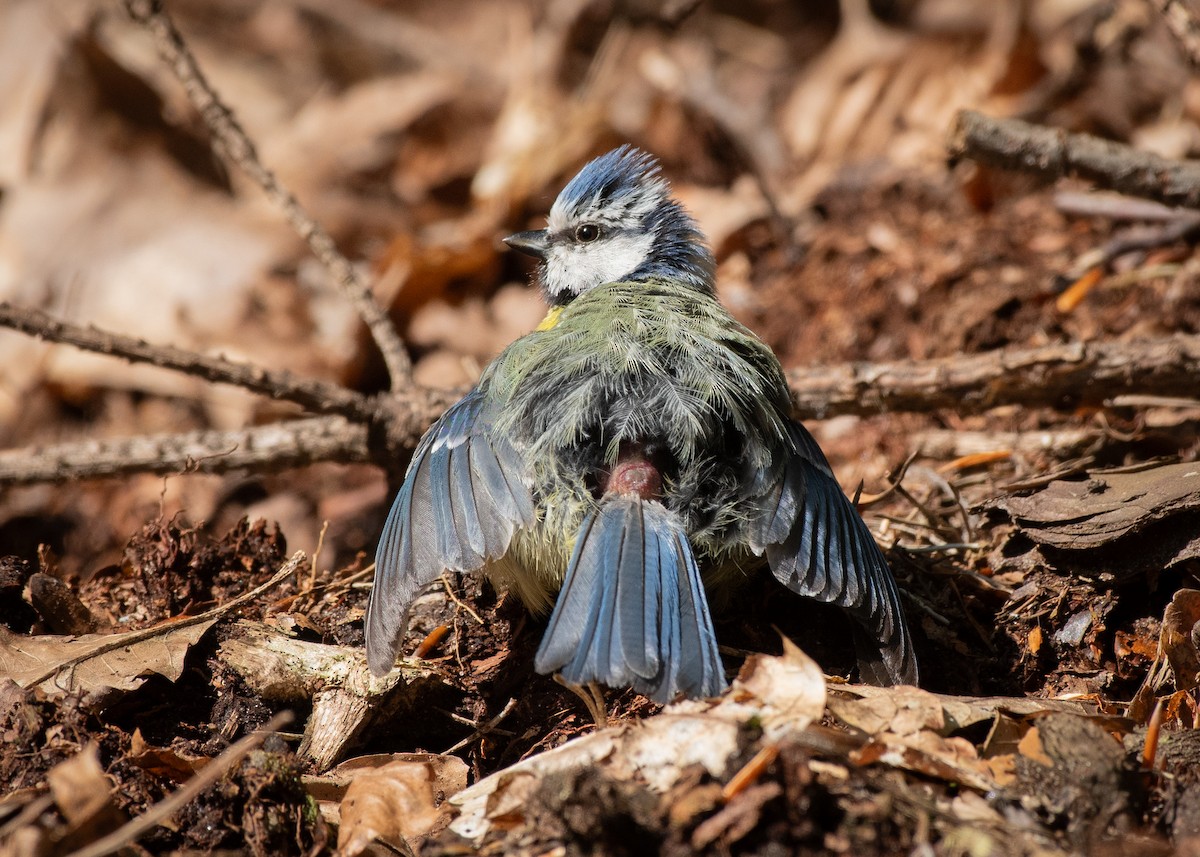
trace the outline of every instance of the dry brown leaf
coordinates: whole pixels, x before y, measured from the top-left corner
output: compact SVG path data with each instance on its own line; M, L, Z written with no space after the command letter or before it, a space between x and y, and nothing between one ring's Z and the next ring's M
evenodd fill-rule
M69 823L76 824L95 815L104 804L108 802L111 784L105 777L99 761L99 747L95 742L91 742L75 755L57 765L47 773L47 780L56 804Z
M126 757L130 762L159 777L167 778L179 783L185 782L209 762L209 757L180 752L172 748L154 747L146 742L139 729L135 728L131 741L131 745Z
M147 637L147 631L135 631L118 634L91 634L73 638L54 636L21 636L0 627L0 671L25 688L37 685L52 698L78 692L90 695L105 694L110 691L131 691L141 686L147 676L153 673L174 681L182 674L185 656L189 650L220 617L215 616L202 622L161 626L153 636Z
M1081 701L1056 699L1034 699L1022 697L973 697L938 694L907 687L884 688L867 685L843 685L837 687L830 699L830 708L836 712L837 700L850 696L868 699L883 697L893 700L890 705L899 706L898 700L910 700L904 704L919 710L922 705L936 703L941 709L940 717L944 720L943 734L949 734L977 723L993 720L999 712L1020 716L1057 712L1089 716L1095 714L1095 707ZM929 723L936 723L939 715L928 713ZM885 712L890 709L885 705L881 710ZM861 711L871 712L869 708Z
M1018 744L1018 751L1025 757L1039 764L1049 767L1053 766L1053 760L1046 754L1042 745L1038 728L1035 726L1030 728Z
M861 699L848 700L835 697L829 699L829 709L844 722L871 735L887 732L899 736L913 735L925 729L942 734L946 729L946 716L941 702L934 694L914 688L895 688L894 692Z
M1190 690L1200 684L1200 608L1200 591L1191 589L1178 590L1165 610L1160 638L1162 651L1170 664L1177 690Z
M407 753L405 758L394 759L379 766L367 766L360 769L350 782L341 803L338 854L349 857L363 853L373 842L379 841L391 847L401 847L409 840L428 834L449 819L449 807L445 802L446 797L465 786L467 773L465 763L457 759L450 763L445 757ZM343 775L355 769L342 767Z
M1155 657L1141 685L1131 700L1126 716L1138 723L1147 722L1168 679L1173 679L1176 691L1190 691L1200 683L1200 590L1179 589L1165 610Z
M98 744L93 741L86 745L80 752L58 764L47 773L47 779L54 802L70 826L65 839L74 846L91 841L119 827L124 819L112 800L113 785L106 776L100 764Z
M901 737L884 732L865 746L851 754L851 759L859 764L881 763L915 772L948 782L955 782L983 792L994 791L998 785L991 775L991 767L979 757L973 743L962 738L940 736L930 730Z

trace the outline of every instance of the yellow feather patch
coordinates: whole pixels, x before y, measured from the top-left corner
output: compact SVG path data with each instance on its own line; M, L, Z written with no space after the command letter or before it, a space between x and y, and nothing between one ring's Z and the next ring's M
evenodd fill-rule
M547 331L555 327L558 323L565 307L557 306L550 309L542 321L536 327L536 331Z

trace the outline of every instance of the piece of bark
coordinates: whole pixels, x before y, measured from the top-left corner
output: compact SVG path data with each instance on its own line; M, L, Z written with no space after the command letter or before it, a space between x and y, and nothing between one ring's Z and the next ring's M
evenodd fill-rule
M1080 481L1055 481L1043 490L1028 496L1005 498L998 504L1010 513L1013 520L1023 533L1036 543L1063 550L1090 551L1106 547L1118 540L1138 534L1154 522L1179 515L1196 516L1200 511L1200 463L1181 463L1128 472L1092 472L1088 479ZM1196 539L1189 541L1195 556Z

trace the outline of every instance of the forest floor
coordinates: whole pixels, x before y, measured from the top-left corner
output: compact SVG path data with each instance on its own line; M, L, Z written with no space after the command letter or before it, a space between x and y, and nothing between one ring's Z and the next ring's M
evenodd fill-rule
M1068 394L1053 406L1017 388L997 407L875 409L805 420L882 545L902 591L921 666L921 689L853 685L853 648L844 616L757 578L713 609L732 689L722 699L661 707L629 690L606 693L608 726L600 729L580 698L531 666L545 621L476 578L449 579L418 602L402 669L386 682L367 678L361 649L372 552L391 499L383 462L290 460L228 470L203 458L177 470L53 481L6 476L0 516L0 855L221 853L618 854L1200 854L1200 489L1195 390ZM875 55L848 60L849 3L812 14L704 6L683 24L622 4L466 3L452 22L434 2L412 8L225 0L226 35L202 3L169 4L198 57L283 181L369 275L414 359L417 383L457 390L544 313L525 266L497 238L538 224L555 192L587 156L629 139L663 156L663 171L714 241L722 300L800 377L811 367L1015 354L1056 344L1172 342L1191 350L1200 327L1200 265L1185 214L1120 198L1104 209L1084 181L1046 182L945 159L953 108L977 108L1183 157L1200 151L1200 91L1174 38L1145 3L1057 3L939 29L915 10L937 3L879 4ZM367 395L387 386L386 371L354 314L254 185L215 160L203 124L153 52L153 40L112 6L80 2L53 17L20 2L1 12L0 32L39 34L6 60L34 69L0 123L10 129L0 208L0 287L9 299L87 324L323 379ZM153 367L137 366L0 331L2 476L34 448L165 432L243 430L301 416L299 408ZM550 55L490 83L478 77L533 47ZM522 119L534 129L572 123L540 151L510 129ZM805 113L824 116L825 138L805 137ZM852 108L873 79L874 114Z

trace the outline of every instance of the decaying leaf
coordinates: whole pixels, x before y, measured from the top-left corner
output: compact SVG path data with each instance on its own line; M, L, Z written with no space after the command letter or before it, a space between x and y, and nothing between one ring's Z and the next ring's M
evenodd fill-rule
M71 693L84 693L94 705L101 706L115 691L129 691L140 687L148 674L159 674L173 682L182 674L186 653L219 618L267 591L292 574L307 557L298 550L268 581L198 616L171 620L149 628L115 634L92 634L71 638L52 636L21 636L0 627L0 672L24 688L39 686L52 699Z
M127 757L130 762L160 777L171 779L178 783L186 782L194 774L200 770L210 761L208 757L179 751L173 748L155 747L146 742L140 730L135 728Z
M1177 591L1164 612L1160 642L1161 649L1171 668L1177 690L1189 690L1200 685L1200 591L1192 589L1182 589Z
M339 768L341 777L351 777L340 807L338 853L347 857L363 853L371 843L378 841L394 848L403 848L407 840L427 834L444 824L449 819L449 807L445 802L447 797L461 790L466 785L467 767L460 759L426 754L405 754L377 764L388 757L370 757L372 764L348 764Z
M122 815L112 800L113 785L105 775L100 763L98 745L92 741L78 753L60 763L48 772L47 779L54 802L68 823L64 844L88 842L117 828L123 821Z
M1055 699L1036 699L1020 697L973 697L939 694L912 688L883 688L866 685L846 685L837 687L830 697L829 707L839 718L870 733L886 729L904 734L914 731L913 724L920 723L943 734L949 734L975 724L994 720L998 713L1025 716L1056 712L1089 716L1095 714L1095 707L1082 701ZM850 696L870 705L859 705L844 698Z

